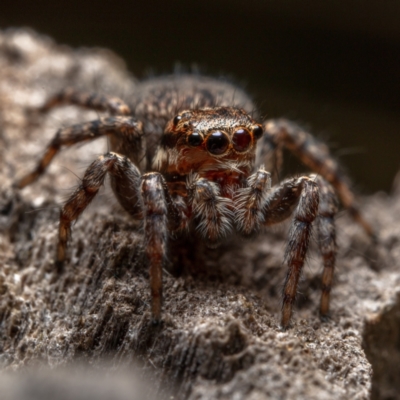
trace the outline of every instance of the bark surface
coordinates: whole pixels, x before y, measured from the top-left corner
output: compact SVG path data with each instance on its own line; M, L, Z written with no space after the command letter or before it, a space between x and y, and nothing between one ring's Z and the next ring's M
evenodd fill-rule
M400 189L389 196L382 193L363 199L363 212L379 233L379 245L373 246L345 212L337 220L339 252L329 321L321 322L318 316L320 290L321 260L315 245L311 250L300 287L292 328L285 332L279 330L281 290L286 272L282 267L287 229L286 225L248 240L236 239L217 250L209 250L196 243L174 244L170 257L171 265L184 265L164 275L164 310L162 326L151 325L148 269L143 260L141 226L122 211L107 188L102 192L74 226L69 248L69 259L61 272L55 268L54 261L60 205L77 183L86 166L106 149L106 142L101 140L63 151L39 181L20 192L10 188L16 178L29 171L59 127L97 118L97 114L72 107L62 107L33 122L28 108L41 105L49 95L69 86L125 97L135 89L135 80L127 71L123 62L110 51L98 49L73 49L55 44L51 39L26 30L0 32L0 368L4 371L1 380L9 386L10 399L23 398L20 384L23 376L28 394L51 383L57 386L70 382L70 374L64 380L47 373L27 379L33 367L57 369L82 363L102 370L125 371L134 365L139 398L167 398L172 394L179 398L204 399L251 399L274 398L335 399L398 398L400 369ZM100 399L99 387L121 389L121 400L129 391L123 384L95 379L89 395ZM65 398L78 398L76 394L67 395L75 383L65 385ZM141 379L148 379L152 384L144 385ZM15 371L12 380L6 374Z

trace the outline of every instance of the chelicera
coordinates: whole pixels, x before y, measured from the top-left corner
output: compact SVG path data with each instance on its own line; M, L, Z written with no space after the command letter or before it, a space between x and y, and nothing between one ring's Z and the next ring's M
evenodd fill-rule
M192 231L213 248L231 234L252 235L264 227L280 223L288 218L292 218L287 247L283 262L288 270L283 290L281 325L284 329L289 326L298 283L308 248L313 223L317 226L320 249L323 261L322 290L320 313L324 318L328 313L336 253L336 238L334 220L337 209L335 189L345 206L369 235L373 237L373 231L361 214L344 176L324 145L303 129L287 120L268 120L263 122L253 113L254 105L243 91L231 84L215 79L194 75L174 75L150 80L140 83L135 93L126 100L68 89L49 99L38 112L45 113L60 105L70 103L109 114L98 119L61 129L57 132L34 171L21 178L16 185L22 189L37 179L46 169L56 154L64 147L103 136L108 136L112 151L97 158L87 169L78 187L61 209L56 261L59 266L64 262L72 222L76 220L96 195L108 173L114 194L122 206L132 217L143 221L144 247L150 270L151 310L154 321L160 321L162 314L162 273L171 240ZM279 182L268 171L279 170L284 146L318 174L298 176Z

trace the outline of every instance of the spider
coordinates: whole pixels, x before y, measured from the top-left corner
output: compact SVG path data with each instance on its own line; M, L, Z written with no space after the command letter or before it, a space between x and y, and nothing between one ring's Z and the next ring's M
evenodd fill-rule
M108 173L114 194L122 206L132 217L143 221L144 247L150 270L151 308L153 322L161 321L162 295L162 272L168 253L168 241L190 232L199 236L209 246L214 247L227 237L235 233L248 236L258 232L264 227L280 223L293 216L284 261L288 270L283 289L281 319L281 326L284 330L289 326L298 283L308 248L313 222L318 226L319 245L323 260L322 289L319 315L326 317L329 311L329 302L337 251L334 220L337 209L335 189L344 205L369 236L373 236L373 229L362 216L344 175L324 144L292 122L282 119L257 122L253 104L247 95L233 84L217 79L192 74L176 74L169 76L154 78L139 83L136 91L127 102L118 98L83 92L69 88L50 98L38 111L43 114L58 106L70 104L108 113L94 121L79 124L58 130L35 169L17 182L16 186L21 189L35 181L46 169L57 153L64 147L105 136L109 138L111 151L97 158L87 169L79 185L60 211L59 235L56 258L57 265L61 266L65 260L67 244L71 231L71 223L77 219L96 195ZM279 170L282 163L282 151L285 146L317 174L293 177L276 184L274 174L267 172Z

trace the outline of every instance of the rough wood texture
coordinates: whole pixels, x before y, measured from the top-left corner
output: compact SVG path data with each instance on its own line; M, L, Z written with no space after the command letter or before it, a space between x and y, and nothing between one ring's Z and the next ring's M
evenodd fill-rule
M336 280L332 295L332 320L322 323L318 317L321 262L315 246L305 269L291 329L282 333L278 328L282 285L285 273L281 266L288 227L267 232L252 240L237 239L217 251L189 244L176 244L170 264L186 266L164 276L165 298L163 326L150 325L148 271L142 260L142 237L139 225L120 210L107 189L83 215L73 229L69 261L62 271L54 269L54 262L59 206L88 164L105 150L105 142L100 141L63 152L40 181L18 193L11 189L12 182L30 169L57 128L96 117L95 113L68 107L55 110L32 126L28 124L27 107L38 106L52 93L69 85L125 97L135 90L135 81L126 71L123 62L107 50L74 50L54 44L50 39L25 30L0 32L0 367L7 372L41 364L54 368L81 360L97 366L106 358L116 370L131 364L141 365L135 375L152 377L151 391L158 399L174 391L178 398L207 399L245 399L277 398L338 399L391 398L399 397L400 353L400 273L398 260L400 256L400 190L390 196L380 193L364 200L363 212L380 233L380 246L372 246L361 230L344 213L337 219L339 252Z

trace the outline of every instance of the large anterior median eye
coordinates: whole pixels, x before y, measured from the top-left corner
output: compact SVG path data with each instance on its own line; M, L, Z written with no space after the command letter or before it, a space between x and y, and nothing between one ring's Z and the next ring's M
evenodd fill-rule
M228 149L230 142L230 141L228 137L225 133L218 131L212 133L208 136L206 146L208 151L213 154L217 155L221 155L222 154Z
M240 128L242 129L235 130L237 131L233 134L232 140L234 149L239 152L243 152L247 150L251 144L252 140L251 134L245 129Z

